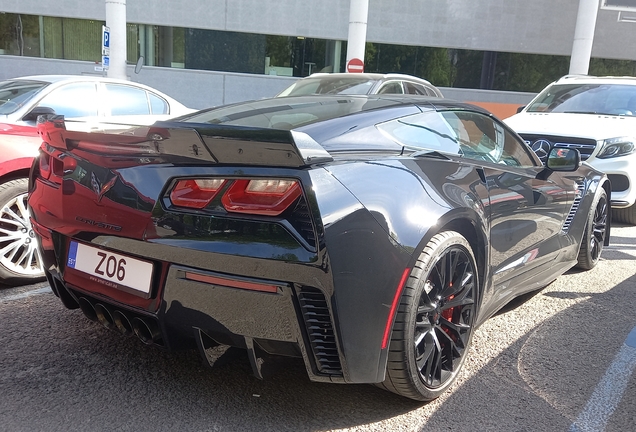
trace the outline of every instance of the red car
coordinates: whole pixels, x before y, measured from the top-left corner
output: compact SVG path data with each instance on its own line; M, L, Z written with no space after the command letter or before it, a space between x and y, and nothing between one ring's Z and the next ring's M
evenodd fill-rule
M157 121L193 112L172 98L150 87L129 81L87 76L52 75L16 78L0 82L0 283L12 285L42 278L43 274L40 257L29 220L29 214L26 206L28 175L33 160L38 153L41 141L35 128L38 115L55 113L77 121L67 123L78 129L91 130L108 127L104 124L110 122L137 124L150 124Z

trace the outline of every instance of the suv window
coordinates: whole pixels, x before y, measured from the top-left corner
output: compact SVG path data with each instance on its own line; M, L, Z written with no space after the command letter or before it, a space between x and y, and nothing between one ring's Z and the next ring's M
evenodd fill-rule
M111 116L143 115L147 115L151 114L149 101L145 90L140 89L124 85L106 83L106 96L107 106L109 107Z
M380 89L378 90L378 94L403 94L403 91L402 86L400 81L389 81L391 82L384 83Z
M422 95L427 96L437 96L431 89L427 89L425 86L418 84L404 81L405 90L406 94Z
M38 106L43 106L52 108L56 114L68 117L93 117L98 116L98 100L96 83L92 82L84 82L82 83L70 83L54 90L43 98L38 104Z

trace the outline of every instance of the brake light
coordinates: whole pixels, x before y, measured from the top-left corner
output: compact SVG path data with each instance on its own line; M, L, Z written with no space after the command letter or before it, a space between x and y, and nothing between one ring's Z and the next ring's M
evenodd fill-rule
M225 209L229 212L243 213L260 215L275 216L279 215L289 207L301 194L301 189L299 184L296 180L282 179L253 179L251 180L244 179L240 180L236 180L222 197L222 203Z
M39 157L39 168L40 176L45 179L49 179L51 172L50 159L50 155L46 153L42 152Z
M223 179L189 179L187 180L179 180L173 189L170 194L170 199L173 205L178 206L197 209L201 209L207 206L224 186L227 180Z

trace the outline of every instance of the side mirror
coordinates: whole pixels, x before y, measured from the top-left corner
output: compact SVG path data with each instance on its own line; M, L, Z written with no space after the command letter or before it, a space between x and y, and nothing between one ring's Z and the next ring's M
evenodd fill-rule
M553 171L558 171L569 172L576 171L579 167L581 163L581 157L578 149L564 148L553 147L549 153L546 162L546 167Z
M144 64L144 58L145 57L141 56L139 57L134 70L135 74L139 74Z
M37 121L38 116L43 115L56 114L55 112L52 108L44 106L36 106L21 119L24 121Z
M519 113L527 106L523 105L521 106L519 106L516 111L516 113Z

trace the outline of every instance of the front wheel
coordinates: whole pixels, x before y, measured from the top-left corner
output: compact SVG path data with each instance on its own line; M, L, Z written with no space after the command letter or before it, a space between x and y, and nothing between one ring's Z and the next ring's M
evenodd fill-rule
M601 253L603 249L607 232L607 227L609 212L609 205L606 192L601 188L590 209L578 256L577 267L585 270L589 270L596 266L600 258Z
M27 203L27 195L28 181L25 177L20 179L12 180L0 185L0 283L10 285L32 282L43 278L42 259L30 221Z
M390 340L386 378L379 386L385 389L409 398L422 401L430 401L441 395L456 379L467 355L475 324L479 286L476 262L470 244L462 235L453 231L445 231L434 236L423 250L404 287Z

